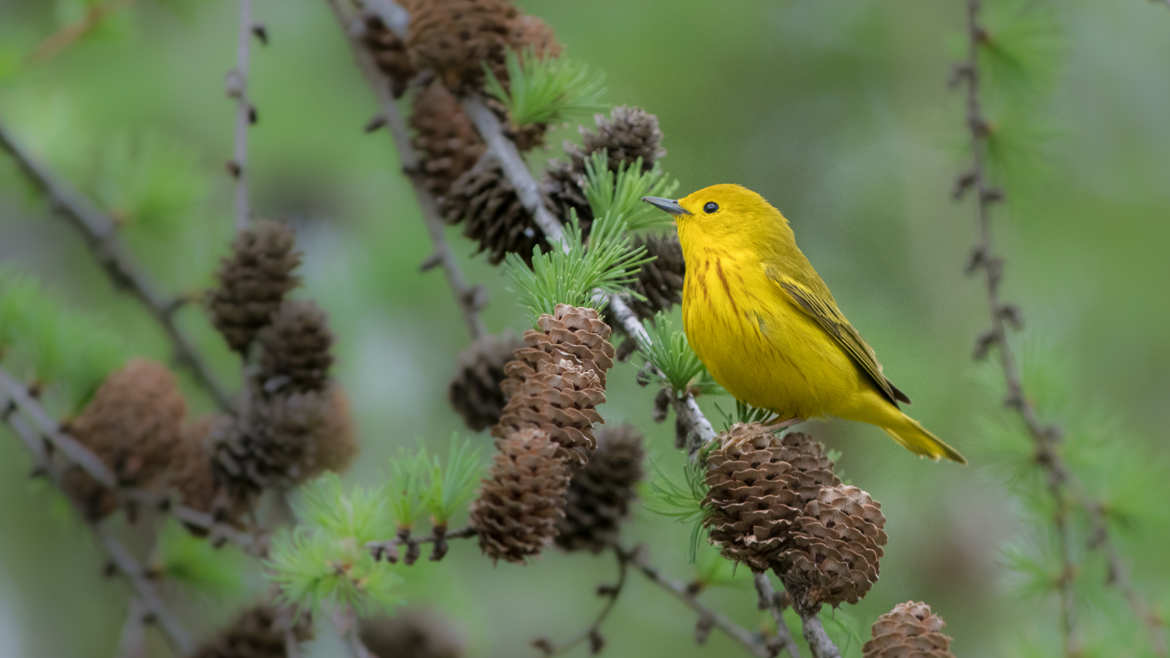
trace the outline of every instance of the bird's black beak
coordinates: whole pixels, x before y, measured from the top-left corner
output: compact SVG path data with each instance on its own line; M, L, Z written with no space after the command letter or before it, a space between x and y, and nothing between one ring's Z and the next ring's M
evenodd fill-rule
M648 196L643 196L641 200L654 206L674 216L690 215L693 214L681 206L678 201L660 197Z

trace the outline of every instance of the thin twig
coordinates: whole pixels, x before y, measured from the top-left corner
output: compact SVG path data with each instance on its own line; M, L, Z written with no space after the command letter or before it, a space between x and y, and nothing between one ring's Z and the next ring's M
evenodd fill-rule
M826 633L820 620L816 613L800 613L802 621L802 634L807 643L814 658L841 658L841 653Z
M370 52L360 39L360 22L341 6L340 0L329 0L329 4L347 37L359 68L376 96L381 116L393 140L403 169L410 181L432 245L432 254L424 263L440 265L464 318L469 333L474 340L487 332L480 316L480 311L486 303L486 297L482 287L469 284L447 242L444 231L445 225L439 212L437 200L425 186L420 174L418 155L411 146L407 124L392 94L390 80L376 65Z
M970 190L975 196L978 237L967 267L967 272L983 271L991 327L978 338L975 355L980 360L993 348L997 351L1007 393L1005 403L1019 416L1035 446L1034 460L1045 475L1047 489L1053 501L1053 522L1057 532L1061 569L1056 583L1059 591L1064 656L1077 656L1082 652L1075 617L1075 580L1077 567L1073 559L1069 512L1073 499L1079 499L1090 517L1091 547L1098 547L1105 551L1109 572L1109 581L1119 587L1136 615L1143 621L1158 655L1166 656L1165 624L1136 591L1128 577L1128 570L1111 540L1107 521L1101 503L1086 496L1071 495L1081 488L1061 455L1061 430L1056 426L1042 422L1034 405L1025 393L1017 360L1008 338L1008 328L1020 325L1020 313L1017 307L1002 300L999 287L1002 279L1004 259L993 250L990 207L1004 199L1002 191L990 185L985 168L986 143L992 129L983 114L980 100L981 82L978 60L980 50L991 38L979 20L981 0L968 0L966 8L968 58L956 68L952 83L965 85L966 92L966 122L972 143L972 168L956 180L954 196L957 200Z
M4 126L0 123L0 145L14 160L25 175L48 199L52 208L67 219L82 234L90 250L116 286L131 293L148 311L168 336L179 362L190 369L197 380L223 410L232 411L230 399L224 388L216 381L209 367L197 351L192 341L175 321L175 313L181 305L181 301L164 298L133 262L118 237L116 223L106 214L97 209L90 201L57 179L20 146Z
M240 5L239 30L237 40L237 53L236 66L228 74L226 84L227 95L237 102L234 137L233 161L229 162L228 169L235 182L235 220L236 230L240 231L246 228L250 219L250 207L248 185L248 130L250 125L256 122L257 114L248 92L248 85L250 73L250 52L254 29L251 0L239 0Z
M420 554L419 547L424 544L434 544L431 561L437 561L445 555L447 550L446 544L448 540L470 538L477 536L477 532L475 528L468 526L457 530L447 531L439 526L431 535L416 537L412 536L409 531L400 531L398 535L388 540L380 540L368 542L366 546L376 560L385 560L391 563L398 562L400 558L399 547L407 546L407 551L403 559L404 564L410 565L416 561Z
M141 606L144 618L160 626L172 648L180 655L189 655L193 648L191 636L179 620L166 606L151 581L147 571L126 547L116 540L107 527L100 523L88 521L86 515L79 510L80 515L92 532L97 543L107 555L110 567L128 583ZM38 471L44 473L60 489L63 485L61 469L51 459L43 444L44 439L41 433L28 424L18 412L19 407L10 399L0 406L0 420L8 424L33 454Z
M788 651L793 658L800 658L799 649L788 628L783 615L783 599L775 590L766 572L754 572L753 577L759 601L760 610L768 610L777 625L777 634L776 639L779 651Z
M1057 532L1061 569L1057 582L1060 603L1063 656L1079 655L1074 610L1075 565L1071 553L1067 491L1068 473L1059 451L1060 429L1041 422L1031 401L1025 396L1016 359L1007 339L1007 322L1018 322L1018 310L1002 301L999 290L1004 260L995 255L993 248L990 207L1004 198L1002 192L988 183L985 167L985 147L991 128L982 113L980 97L981 83L978 61L980 49L989 37L979 20L981 0L968 0L966 9L968 46L968 58L955 73L966 86L966 121L972 144L972 167L957 183L955 196L961 196L968 187L976 194L978 241L972 253L968 271L983 270L991 327L979 338L975 358L982 358L990 348L996 347L1007 390L1006 405L1018 412L1035 446L1035 462L1045 472L1049 494L1053 500L1053 522Z
M606 597L607 601L588 626L572 639L558 645L554 645L546 638L540 638L534 641L533 645L545 655L552 656L566 653L577 646L587 641L590 643L590 654L599 653L604 644L604 639L601 633L601 627L615 607L627 581L628 563L627 556L618 548L614 546L614 553L618 568L618 577L616 583L609 585L602 585L597 588L597 595Z
M753 633L699 602L695 595L695 589L661 574L658 569L647 562L643 550L639 547L631 551L614 547L624 555L626 560L651 582L665 589L698 614L700 622L708 623L739 643L752 654L764 658L768 658L774 655L773 650L768 646L761 635Z

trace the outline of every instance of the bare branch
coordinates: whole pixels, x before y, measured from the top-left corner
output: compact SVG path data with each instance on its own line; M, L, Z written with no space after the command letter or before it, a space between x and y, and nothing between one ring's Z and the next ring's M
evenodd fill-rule
M965 189L974 189L978 238L966 269L970 274L982 270L991 327L980 335L975 353L978 360L995 348L1007 393L1004 403L1020 417L1034 445L1034 461L1045 474L1048 492L1054 502L1052 520L1057 533L1062 570L1057 581L1059 593L1064 656L1074 656L1082 654L1075 616L1074 586L1076 566L1072 558L1069 513L1074 498L1079 498L1090 518L1091 545L1105 550L1111 582L1121 589L1135 614L1146 626L1157 655L1168 656L1163 622L1133 587L1128 577L1128 570L1112 542L1101 503L1085 496L1073 496L1080 485L1068 468L1061 453L1061 430L1056 426L1042 422L1029 396L1025 393L1017 360L1008 338L1008 329L1021 327L1019 308L1003 301L998 287L1002 279L1004 259L996 254L992 237L990 208L1003 200L1003 192L988 183L985 160L987 143L991 130L982 112L980 93L979 49L988 41L988 35L980 22L980 0L968 0L966 15L968 59L957 67L951 82L964 85L966 94L966 125L970 134L973 166L956 180L954 197L960 198Z
M377 68L368 49L360 42L359 33L351 27L359 24L355 17L341 5L341 0L328 0L348 40L359 68L376 96L380 110L379 118L384 122L393 140L403 169L410 181L432 245L432 254L428 260L440 264L465 320L469 333L473 339L487 333L479 314L486 301L485 293L480 287L469 284L447 242L444 233L445 225L439 212L437 200L426 188L419 174L419 157L411 145L407 124L392 94L389 78Z
M237 232L248 227L251 215L248 186L248 127L257 121L257 113L248 93L251 41L256 32L252 17L252 7L251 0L240 0L240 10L236 66L227 74L226 87L227 96L236 100L237 108L235 124L233 158L227 168L235 183L235 223Z
M477 536L477 532L474 527L469 526L453 531L447 531L440 526L430 535L419 537L414 537L407 531L403 531L397 536L388 540L369 541L366 545L376 560L385 560L392 563L396 562L400 559L399 548L403 546L407 547L406 555L402 557L404 564L413 564L420 555L420 546L424 544L434 544L430 561L438 561L447 553L447 540L470 538Z
M607 597L606 603L587 627L572 639L559 645L554 645L546 638L540 638L534 641L533 645L545 655L550 656L566 653L577 646L587 641L590 643L590 654L599 653L604 641L601 632L601 628L607 618L615 607L627 581L628 563L627 557L615 545L614 552L618 567L618 578L616 584L597 586L597 595Z
M20 146L4 126L0 123L0 147L10 155L25 175L48 199L52 208L67 219L83 236L90 250L116 286L130 293L143 305L165 332L173 346L177 360L191 370L197 380L224 411L232 411L232 404L224 388L219 384L185 332L175 322L174 311L182 305L163 297L152 282L143 275L118 238L116 224L109 216L99 210L88 200L57 179Z
M767 646L762 636L751 632L701 603L696 598L695 589L661 574L658 569L647 562L644 552L640 547L630 551L618 547L614 548L624 555L626 560L650 581L669 592L699 615L700 620L715 627L740 644L752 654L764 658L768 658L774 655L773 650Z

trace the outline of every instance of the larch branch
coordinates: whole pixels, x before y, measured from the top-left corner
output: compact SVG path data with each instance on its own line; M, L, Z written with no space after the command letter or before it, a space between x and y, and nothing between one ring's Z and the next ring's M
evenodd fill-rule
M360 40L362 25L342 4L342 0L328 0L348 40L359 68L377 99L381 117L391 135L403 169L411 184L432 245L432 254L426 262L440 265L464 318L470 336L474 339L485 334L486 330L479 313L486 302L485 293L481 287L469 284L447 242L444 232L445 225L439 212L437 200L425 186L420 176L419 159L411 144L407 124L391 92L392 87L389 79L376 65L369 51Z
M171 343L178 361L192 372L199 383L224 411L232 411L232 404L226 391L213 375L210 368L196 349L191 339L175 321L175 313L183 305L181 300L164 298L153 283L142 273L118 238L116 223L87 199L59 180L22 148L4 126L0 123L0 146L14 160L28 180L47 197L52 208L68 220L82 235L89 249L116 287L128 292L143 305L163 330Z
M235 182L234 193L235 227L238 232L248 226L251 214L248 185L249 173L248 166L248 129L257 119L257 112L248 93L248 86L250 74L251 44L255 28L252 17L252 0L239 0L239 28L237 38L237 49L236 66L227 74L226 87L227 95L235 100L237 105L234 132L233 158L228 164L228 170Z

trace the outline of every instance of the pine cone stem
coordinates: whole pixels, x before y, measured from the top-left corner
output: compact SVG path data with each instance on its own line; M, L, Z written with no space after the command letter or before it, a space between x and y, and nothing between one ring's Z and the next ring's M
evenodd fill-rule
M781 603L781 596L774 588L766 572L754 571L753 576L761 610L768 610L776 623L776 644L779 652L788 651L792 658L799 658L800 654L798 646L789 631L783 616L783 607Z
M829 637L816 613L801 612L802 628L802 634L809 647L814 658L841 658L840 651Z

